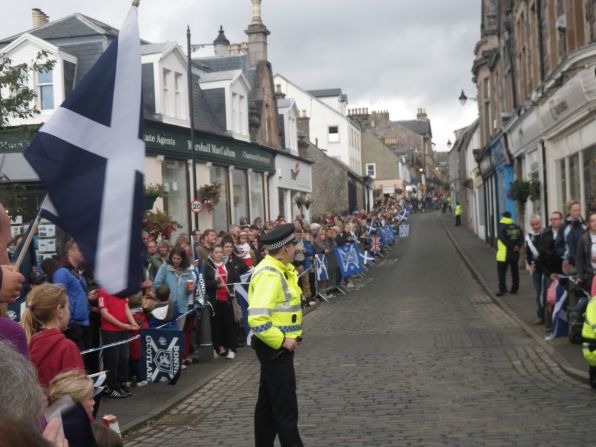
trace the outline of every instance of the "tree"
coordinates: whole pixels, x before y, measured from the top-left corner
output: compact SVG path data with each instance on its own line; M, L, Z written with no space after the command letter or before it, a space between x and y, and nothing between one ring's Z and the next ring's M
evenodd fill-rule
M32 73L52 71L55 61L48 58L48 54L44 51L37 54L36 60L30 62L30 64L24 63L14 65L11 59L4 55L0 54L0 129L7 126L11 118L17 118L24 119L32 117L40 113L34 100L37 95L36 91L30 88L29 83L29 79ZM8 96L6 93L2 97L2 92L9 92Z

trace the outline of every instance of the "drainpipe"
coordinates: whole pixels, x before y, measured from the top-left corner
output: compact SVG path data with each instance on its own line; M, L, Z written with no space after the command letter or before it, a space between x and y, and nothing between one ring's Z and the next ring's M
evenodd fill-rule
M545 77L545 66L544 43L543 27L542 25L543 21L542 0L536 0L536 9L538 28L538 39L539 55L539 59L540 77L541 83L544 83Z
M549 214L548 205L548 192L546 180L547 179L546 164L546 150L544 140L540 139L539 143L541 147L542 162L543 180L543 193L544 201L545 219L548 219Z

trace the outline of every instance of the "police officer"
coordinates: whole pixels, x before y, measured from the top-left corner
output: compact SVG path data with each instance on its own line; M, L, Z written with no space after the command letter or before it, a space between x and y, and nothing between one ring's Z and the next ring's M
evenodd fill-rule
M498 274L499 290L495 296L502 296L507 293L506 280L506 274L509 266L511 268L512 280L511 294L517 294L519 286L519 255L524 239L523 231L519 226L513 223L510 212L506 211L502 213L502 218L499 223L498 232L497 253L496 257Z
M461 217L463 213L463 210L461 205L460 202L458 202L456 203L455 212L455 226L461 226Z
M596 295L590 300L586 309L586 313L582 333L583 341L582 350L584 358L589 366L589 381L592 388L596 391Z
M259 393L255 411L254 423L256 447L273 447L276 435L278 436L282 447L303 447L297 426L298 416L295 375L293 361L294 351L299 345L302 335L301 290L298 284L298 273L292 264L295 250L294 226L290 223L280 226L264 235L261 241L269 253L255 268L250 281L248 299L248 323L254 334L252 343L261 365Z

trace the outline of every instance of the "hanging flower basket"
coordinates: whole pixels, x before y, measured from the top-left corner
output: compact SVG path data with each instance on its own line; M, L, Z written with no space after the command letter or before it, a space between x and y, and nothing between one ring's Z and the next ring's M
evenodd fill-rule
M462 186L465 188L469 189L473 189L474 183L472 178L467 178L462 181Z
M204 203L209 212L211 213L214 207L219 203L221 192L221 184L216 182L215 183L209 184L204 185L198 189L197 194L200 201Z
M179 223L173 220L168 214L158 209L156 212L146 211L144 215L143 227L145 231L155 236L159 236L164 239L169 239L174 231L182 227Z
M294 198L294 200L298 208L301 209L305 204L305 197L301 194L297 194Z
M164 185L158 184L149 184L144 187L144 208L146 211L152 209L157 198L162 197L167 197L167 192Z
M308 210L313 201L309 193L305 198L304 201L304 205L306 208Z
M508 198L516 201L523 205L526 203L530 195L530 182L522 180L517 180L512 183L508 193Z

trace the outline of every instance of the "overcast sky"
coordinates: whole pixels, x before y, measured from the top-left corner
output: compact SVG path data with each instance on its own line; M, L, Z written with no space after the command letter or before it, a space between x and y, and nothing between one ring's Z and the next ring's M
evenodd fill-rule
M364 107L376 110L389 110L392 120L414 119L418 108L425 108L430 118L436 150L447 150L446 140L454 141L453 130L469 125L477 115L476 103L470 102L462 107L457 100L462 87L470 97L475 95L471 71L474 46L480 35L480 0L262 0L263 21L270 31L269 41L269 57L275 73L279 73L306 89L315 89L339 87L348 95L349 108ZM227 38L234 43L247 40L245 30L251 19L251 0L142 0L139 13L141 37L152 42L177 41L186 47L186 24L190 25L194 43L210 43L216 38L219 25L223 25ZM31 28L31 8L40 8L53 20L79 12L119 28L131 2L127 0L0 0L0 33L3 37ZM202 56L212 54L209 48L196 54Z

